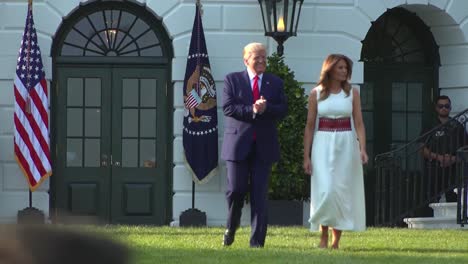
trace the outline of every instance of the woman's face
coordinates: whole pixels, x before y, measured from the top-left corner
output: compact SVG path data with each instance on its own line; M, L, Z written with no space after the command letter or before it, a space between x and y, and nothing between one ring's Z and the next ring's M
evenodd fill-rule
M342 59L335 64L335 65L330 72L330 76L331 80L340 81L340 82L345 81L347 80L348 76L348 68L346 62Z

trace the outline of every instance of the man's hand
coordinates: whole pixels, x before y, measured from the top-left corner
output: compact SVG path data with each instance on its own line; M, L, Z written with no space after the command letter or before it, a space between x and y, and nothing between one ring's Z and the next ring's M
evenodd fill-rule
M267 102L265 98L262 96L261 95L260 99L256 100L256 101L254 105L254 113L257 113L262 114L265 110L267 106Z
M259 113L259 107L255 102L253 105L253 111L255 114Z
M448 167L456 163L456 157L452 155L448 154L443 154L445 155L438 155L438 156L437 160L440 162L440 166L443 167Z

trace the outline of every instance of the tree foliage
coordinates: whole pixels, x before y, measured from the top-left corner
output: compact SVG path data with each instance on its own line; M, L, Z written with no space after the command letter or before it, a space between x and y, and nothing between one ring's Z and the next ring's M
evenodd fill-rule
M302 168L303 158L303 136L307 115L307 98L301 85L295 78L294 72L285 64L283 58L275 53L268 57L268 65L266 71L272 73L281 78L284 82L284 90L288 103L288 113L286 117L278 123L279 137L281 155L281 159L273 166L270 179L269 188L269 199L274 200L305 200L309 198L310 194L310 177L305 175Z

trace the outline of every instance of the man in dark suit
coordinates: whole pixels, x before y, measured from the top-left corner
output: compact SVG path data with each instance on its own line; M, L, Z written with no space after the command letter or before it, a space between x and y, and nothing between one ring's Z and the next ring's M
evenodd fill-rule
M450 117L451 108L451 101L449 97L445 95L441 95L436 98L434 105L437 116L433 121L432 124L424 129L422 133L426 135L422 138L422 154L425 159L424 176L423 181L419 188L423 194L421 195L426 202L424 206L416 213L418 217L429 217L433 216L433 209L428 205L431 203L443 202L445 196L445 202L457 202L457 194L453 191L457 184L457 150L468 143L468 138L465 131L465 127L457 120Z
M266 68L266 47L260 43L249 43L243 50L244 65L248 68L244 71L231 73L226 76L223 97L224 127L224 137L221 157L226 161L227 173L227 186L226 197L228 206L227 227L224 236L223 245L228 246L234 242L235 233L240 224L240 220L246 192L250 191L251 219L251 229L250 247L264 247L267 228L267 204L268 180L272 164L280 158L276 123L287 114L287 105L283 89L283 81L276 76L264 72Z

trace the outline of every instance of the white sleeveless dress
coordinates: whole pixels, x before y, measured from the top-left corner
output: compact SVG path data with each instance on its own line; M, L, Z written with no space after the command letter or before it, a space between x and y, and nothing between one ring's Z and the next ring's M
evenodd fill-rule
M315 129L313 140L311 157L312 165L311 188L311 199L310 218L311 230L318 230L320 225L328 226L341 230L347 230L360 231L365 230L365 205L363 175L363 170L357 137L353 126L351 131L319 131ZM326 100L318 101L316 125L319 117L336 118L352 117L352 110L353 90L348 97L343 90L337 94L331 94ZM319 97L321 86L315 88Z

